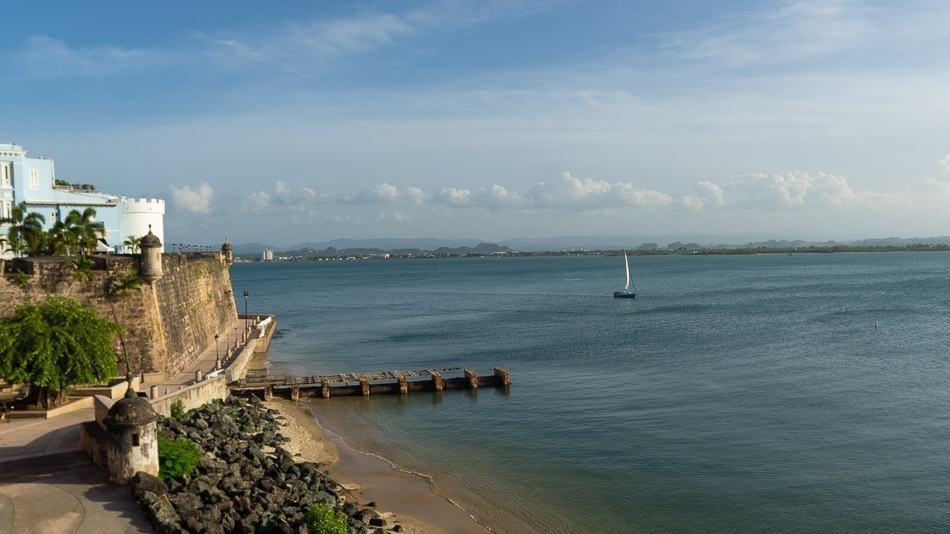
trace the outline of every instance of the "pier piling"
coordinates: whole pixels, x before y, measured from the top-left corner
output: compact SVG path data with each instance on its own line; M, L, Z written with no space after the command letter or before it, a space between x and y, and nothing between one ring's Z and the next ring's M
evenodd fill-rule
M495 368L481 377L474 369L454 367L449 368L410 370L395 370L361 373L348 373L300 377L281 375L274 376L268 369L255 370L242 379L229 384L231 393L237 395L256 395L268 399L277 395L297 401L305 397L318 397L327 398L339 396L356 395L368 397L372 394L394 394L407 395L412 391L434 391L438 393L453 389L467 389L473 392L482 387L509 387L512 381L511 374L507 368ZM428 381L423 377L432 377Z
M398 382L399 390L400 394L404 395L408 394L408 381L406 375L400 375L398 378Z
M436 371L431 371L432 379L435 391L439 392L443 391L444 387L444 381L440 372Z
M476 370L465 369L464 372L469 384L469 388L473 390L477 390L478 386L478 378Z

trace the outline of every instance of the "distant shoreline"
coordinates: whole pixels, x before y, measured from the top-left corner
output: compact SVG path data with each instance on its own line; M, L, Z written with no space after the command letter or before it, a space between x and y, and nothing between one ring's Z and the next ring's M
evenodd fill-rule
M631 249L604 249L519 252L515 251L475 252L455 252L421 251L410 253L399 251L336 251L336 254L286 255L277 254L273 261L261 261L257 255L237 255L238 263L259 263L325 261L385 260L409 260L455 258L551 257L568 256L618 256L625 253L630 256L705 256L783 254L829 254L852 253L919 252L950 252L950 244L917 244L915 245L869 246L836 245L827 246L785 247L695 247L671 249L667 248Z

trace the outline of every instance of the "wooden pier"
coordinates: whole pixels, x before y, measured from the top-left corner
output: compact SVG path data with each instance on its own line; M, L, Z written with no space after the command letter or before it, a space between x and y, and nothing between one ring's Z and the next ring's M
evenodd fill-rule
M407 371L400 370L364 373L353 373L299 377L272 374L266 369L250 370L245 378L228 384L232 394L242 396L254 395L268 400L275 395L295 400L305 397L367 396L379 394L406 394L419 391L440 391L454 389L476 390L483 387L506 387L511 385L511 375L507 368L494 368L492 374L480 376L475 370L464 368L443 368Z

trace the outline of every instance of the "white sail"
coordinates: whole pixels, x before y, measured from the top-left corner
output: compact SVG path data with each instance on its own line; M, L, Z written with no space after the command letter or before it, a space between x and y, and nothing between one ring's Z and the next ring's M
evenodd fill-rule
M625 290L629 290L631 282L630 275L629 265L626 253L624 253L625 264L626 276L626 281Z

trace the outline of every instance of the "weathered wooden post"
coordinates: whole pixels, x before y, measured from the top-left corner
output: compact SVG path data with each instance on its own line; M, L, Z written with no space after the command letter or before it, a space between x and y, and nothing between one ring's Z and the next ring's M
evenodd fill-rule
M195 382L201 382L203 378L203 374L201 370L195 370Z
M154 400L155 399L159 396L159 387L156 385L151 385L149 391L149 398Z
M290 399L294 401L298 401L300 397L300 387L297 385L291 386Z
M477 372L474 370L464 369L464 374L468 380L470 389L475 390L478 388L478 381Z
M442 377L440 372L436 371L431 371L431 374L434 386L435 391L441 392L444 388L444 381Z
M273 396L273 388L270 384L265 387L264 396L264 401L268 401L272 400Z
M502 385L507 386L511 385L511 374L507 368L494 368L493 371L495 377L499 380Z
M361 392L363 396L370 396L370 385L368 379L364 378L360 378L359 382L360 384Z
M325 379L321 379L321 393L323 398L330 398L330 385L329 380Z
M404 374L398 377L398 382L400 394L405 395L408 393L408 383L407 378Z

